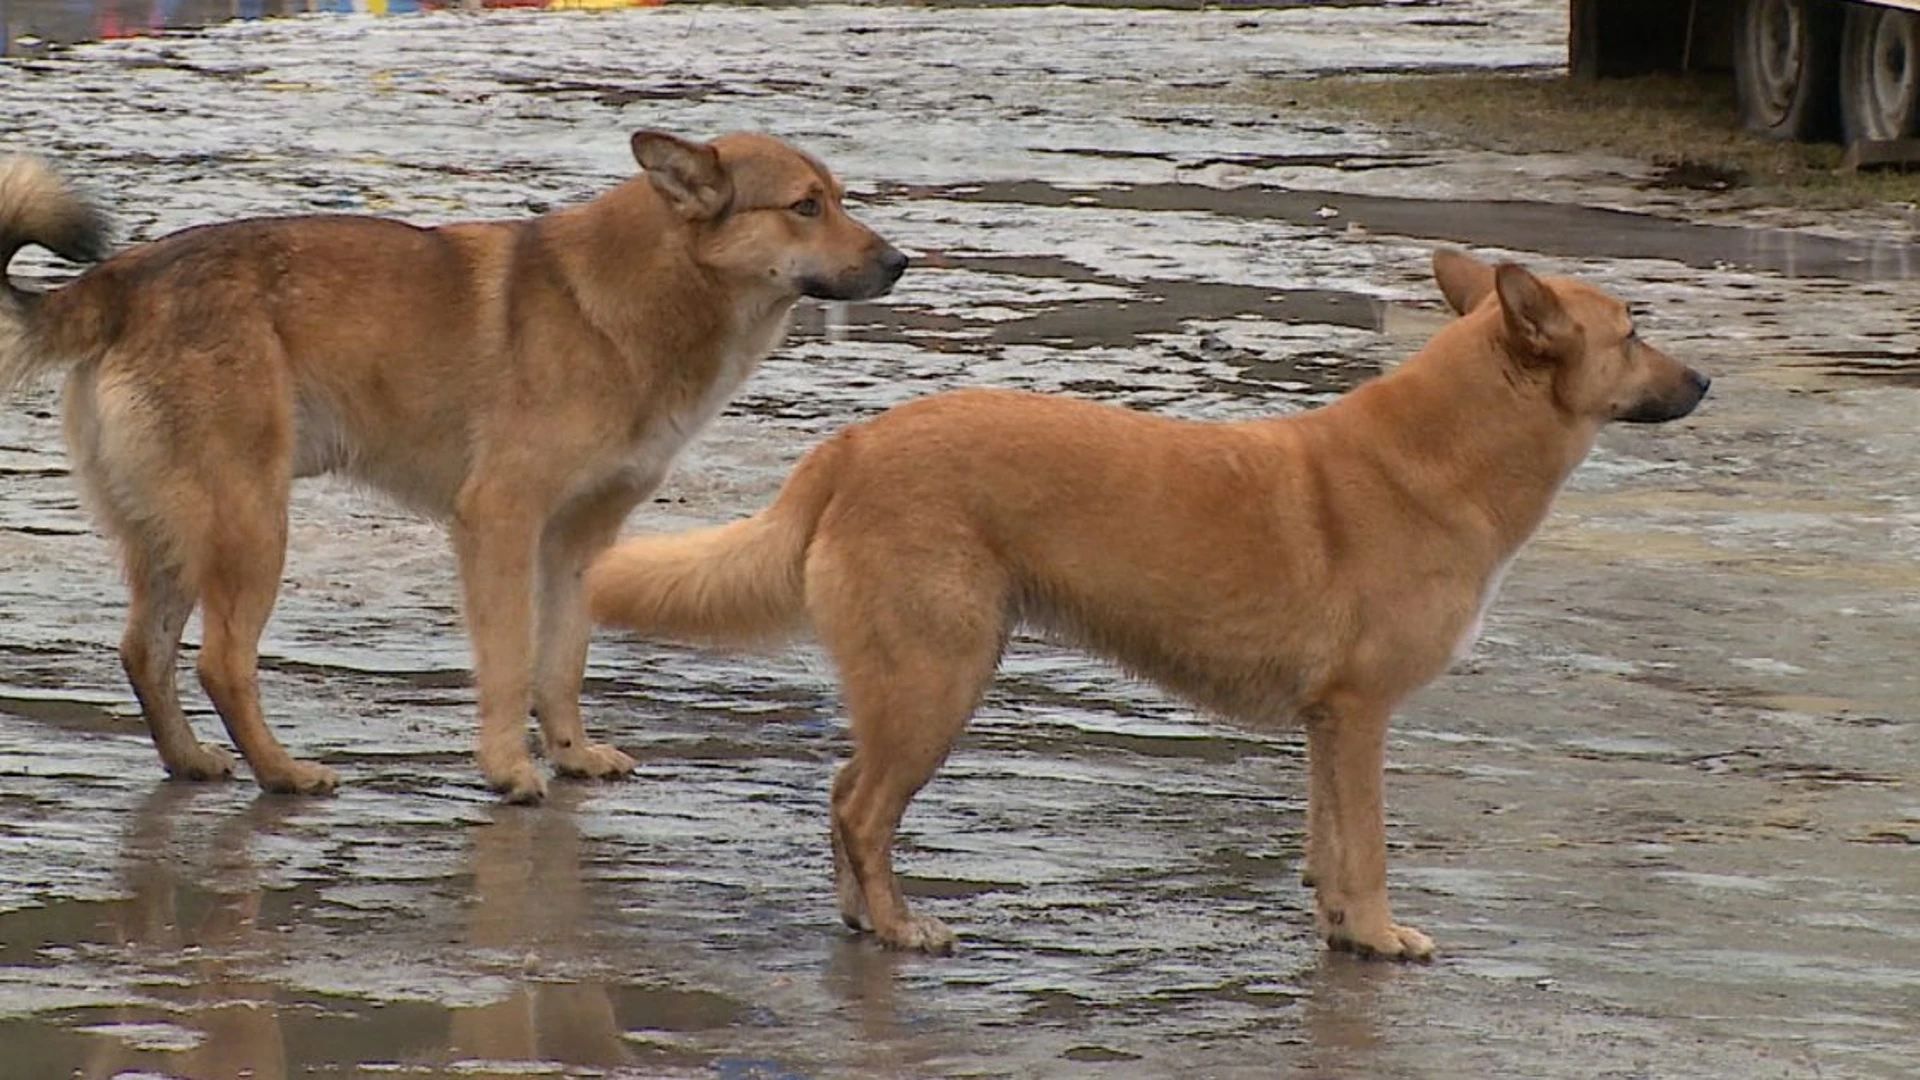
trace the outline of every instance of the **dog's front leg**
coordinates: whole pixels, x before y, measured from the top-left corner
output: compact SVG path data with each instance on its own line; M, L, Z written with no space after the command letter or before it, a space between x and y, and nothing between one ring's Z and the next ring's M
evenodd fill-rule
M609 779L631 774L636 764L633 758L609 744L588 742L582 721L579 699L592 626L584 602L581 577L586 563L612 543L628 513L641 495L622 490L556 516L545 528L540 547L537 624L533 673L533 709L541 727L546 755L561 775Z
M1312 890L1327 878L1338 844L1335 835L1337 823L1331 809L1334 797L1331 790L1331 769L1316 767L1324 756L1309 753L1308 761L1306 831L1305 851L1300 870L1301 885Z
M1308 870L1315 879L1317 925L1328 946L1370 957L1426 961L1434 955L1434 943L1419 930L1393 923L1387 893L1383 786L1385 739L1390 703L1343 695L1308 711L1309 819ZM1318 814L1311 805L1317 795L1323 804Z
M525 739L533 645L534 566L545 507L530 506L532 486L496 481L463 491L456 510L453 532L468 631L472 646L480 719L477 761L488 786L512 802L537 802L545 796L545 783L528 750Z

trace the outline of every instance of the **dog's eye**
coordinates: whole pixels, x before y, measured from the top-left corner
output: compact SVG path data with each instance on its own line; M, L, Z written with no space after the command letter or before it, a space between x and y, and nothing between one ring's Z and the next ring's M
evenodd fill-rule
M818 199L810 196L793 203L789 208L791 212L803 217L817 217L821 211L821 205Z

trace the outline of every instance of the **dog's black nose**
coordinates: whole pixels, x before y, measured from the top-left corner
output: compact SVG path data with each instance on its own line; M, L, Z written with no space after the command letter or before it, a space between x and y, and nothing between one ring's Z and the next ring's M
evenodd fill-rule
M1698 370L1688 368L1688 378L1697 389L1699 394L1704 396L1711 385L1711 378Z
M890 279L897 279L910 264L910 258L903 253L889 246L880 257L880 264Z

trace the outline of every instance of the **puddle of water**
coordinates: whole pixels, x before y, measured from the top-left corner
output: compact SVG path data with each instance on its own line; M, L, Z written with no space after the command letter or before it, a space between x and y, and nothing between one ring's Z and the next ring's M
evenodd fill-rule
M1851 239L1793 230L1702 224L1622 210L1540 201L1438 200L1253 186L1218 188L1187 184L1143 184L1071 189L1037 181L1015 181L913 191L914 196L1046 206L1079 206L1159 212L1207 212L1245 220L1276 219L1334 234L1353 230L1579 258L1666 260L1698 268L1731 267L1768 271L1791 277L1833 278L1850 281L1905 281L1920 275L1920 244L1904 238Z
M1319 394L1341 392L1378 372L1378 365L1337 349L1299 350L1276 357L1263 339L1236 345L1240 330L1257 329L1266 334L1285 326L1340 327L1377 332L1385 328L1391 303L1356 291L1242 284L1203 280L1122 277L1103 274L1061 257L999 256L923 251L918 257L922 282L905 295L883 305L859 305L856 316L837 321L829 308L811 309L796 320L796 341L908 343L932 352L979 356L1010 348L1037 347L1087 353L1128 349L1124 369L1095 375L1096 359L1085 377L1060 380L1060 389L1103 396L1149 374L1199 370L1211 372L1210 386L1225 392ZM1132 360L1132 348L1154 339L1164 341L1154 364L1141 365ZM940 296L938 307L918 300Z
M0 1036L9 1047L10 1067L23 1076L69 1076L74 1062L80 1063L78 1075L102 1077L141 1073L169 1076L286 1076L292 1070L416 1076L471 1076L582 1075L582 1071L615 1068L649 1076L727 1075L735 1058L687 1049L676 1036L723 1030L737 1021L739 1007L706 994L554 982L518 985L495 1004L465 1008L338 996L289 994L200 978L196 986L214 1001L171 1006L142 1004L74 1008L58 1011L59 1026L0 1019ZM263 995L249 1000L223 1001L219 995L238 991Z

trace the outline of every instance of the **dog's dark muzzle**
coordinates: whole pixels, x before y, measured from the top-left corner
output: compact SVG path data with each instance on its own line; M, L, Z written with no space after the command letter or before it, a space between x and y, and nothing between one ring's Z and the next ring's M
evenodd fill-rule
M1694 411L1711 386L1711 378L1689 367L1685 372L1684 378L1674 392L1644 399L1628 412L1618 417L1620 421L1630 423L1661 423L1685 417Z
M856 272L831 278L806 278L800 282L803 295L817 299L847 301L872 299L888 292L909 265L910 258L891 246L883 244L880 251Z

